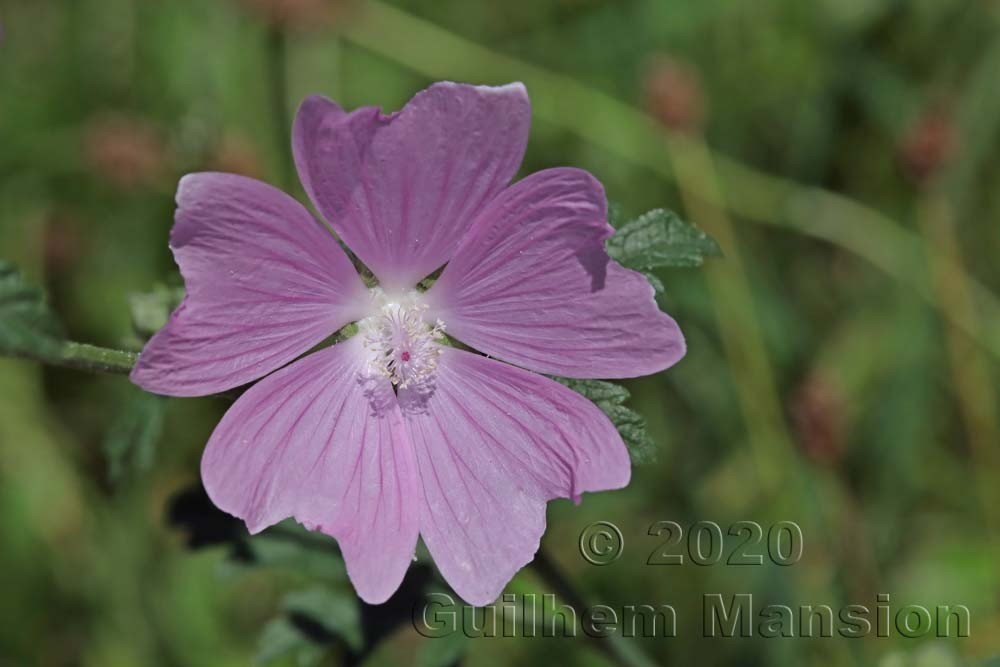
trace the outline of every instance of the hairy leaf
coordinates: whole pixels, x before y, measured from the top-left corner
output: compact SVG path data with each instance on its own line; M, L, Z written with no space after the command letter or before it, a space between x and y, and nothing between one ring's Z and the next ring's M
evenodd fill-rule
M558 381L594 402L609 418L619 432L629 451L630 457L634 464L643 464L655 460L655 444L647 431L645 419L638 413L624 405L631 395L626 388L618 384L600 380L587 380L554 378Z
M642 464L655 461L656 453L656 444L648 433L645 418L637 412L623 405L614 405L606 409L602 408L618 430L629 450L630 458L634 464Z
M147 470L152 466L156 445L161 434L167 401L164 397L133 389L126 403L122 406L104 439L103 450L107 459L109 479L113 482L117 482L128 472L139 472Z
M44 359L54 359L58 357L64 341L62 326L45 302L43 290L24 282L18 270L10 262L0 261L0 354L18 356L27 355Z
M283 607L289 614L307 618L319 625L329 634L341 638L352 651L359 652L363 644L361 622L357 598L353 595L323 587L317 587L288 594L284 599Z
M260 665L266 665L289 656L295 656L295 664L301 667L314 667L320 664L326 651L324 646L310 637L307 632L294 623L289 617L281 616L269 622L264 628L258 642L258 649L255 662Z
M241 567L266 567L291 571L320 580L332 582L347 582L346 568L335 542L325 535L310 532L291 520L286 520L259 535L244 538L242 558L237 564Z
M453 667L460 664L468 648L469 637L464 632L452 632L439 637L429 638L423 641L416 662L417 667Z
M621 385L601 380L587 380L558 378L558 381L594 402L604 410L606 405L621 405L630 397L629 391Z
M620 203L609 201L607 211L608 221L611 226L616 229L620 228L626 221L623 211L623 208Z
M663 292L665 288L663 283L657 275L650 271L642 271L643 275L645 276L652 286L656 294L659 294Z
M654 209L620 226L607 243L607 250L610 256L625 267L644 272L661 267L697 267L703 264L705 257L721 256L721 250L716 242L695 226L682 220L676 213L663 209Z
M129 295L129 304L133 328L137 334L144 340L150 337L162 328L167 322L171 313L175 310L184 298L184 288L174 288L158 285L152 291L133 293Z

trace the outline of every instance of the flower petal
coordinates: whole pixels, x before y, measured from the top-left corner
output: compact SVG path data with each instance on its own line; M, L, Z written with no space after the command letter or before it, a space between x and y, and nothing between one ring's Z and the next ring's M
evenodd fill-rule
M605 240L614 232L606 221L606 202L602 186L584 170L561 168L537 172L504 191L480 214L435 285L427 294L433 313L447 324L449 334L485 353L532 370L569 377L598 378L634 377L658 372L677 362L685 352L684 339L676 323L656 306L653 289L644 277L611 261L605 250Z
M407 389L398 394L415 452L422 488L420 532L443 576L461 597L475 606L494 601L511 577L533 558L545 527L545 501L558 497L578 498L582 492L621 488L630 480L630 459L621 438L606 416L587 399L550 379L481 356L447 347L442 353L433 390L429 394Z
M262 376L287 363L360 315L367 290L335 238L293 198L262 182L232 174L202 173L182 177L178 188L175 224L171 234L171 249L185 279L186 297L166 326L147 343L130 378L147 391L178 396L206 395L233 388Z
M364 380L360 372L363 363L360 339L355 338L308 356L255 384L230 408L214 432L204 452L201 469L206 490L218 508L244 519L252 534L290 516L311 529L317 529L338 539L350 577L361 598L372 604L383 602L397 589L413 557L418 531L418 509L413 500L418 494L412 447L407 437L397 402L387 379Z
M478 211L508 184L519 166L525 150L530 123L530 105L522 83L495 87L440 82L417 94L400 112L386 116L373 106L346 113L328 99L317 96L306 99L297 113L293 133L293 148L300 177L313 202L346 243L389 289L409 288L445 263Z

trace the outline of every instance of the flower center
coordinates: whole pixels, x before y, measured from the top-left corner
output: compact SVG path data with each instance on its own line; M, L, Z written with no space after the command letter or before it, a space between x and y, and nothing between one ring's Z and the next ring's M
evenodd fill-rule
M388 378L395 385L405 388L429 382L436 368L441 350L439 342L443 337L445 325L439 320L432 324L425 321L424 315L427 306L407 297L398 301L389 301L376 291L376 298L383 303L372 315L358 323L364 347L370 354L371 371Z

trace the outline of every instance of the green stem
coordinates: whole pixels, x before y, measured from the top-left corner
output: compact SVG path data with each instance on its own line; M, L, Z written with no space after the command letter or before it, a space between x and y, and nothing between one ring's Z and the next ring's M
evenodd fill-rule
M105 348L89 344L70 341L65 341L56 354L43 356L29 353L22 353L17 356L28 358L51 365L93 372L121 374L129 374L138 357L137 353L128 351Z
M13 355L19 358L29 359L50 365L84 371L126 375L130 373L138 358L138 353L129 351L107 348L66 340L56 354L42 354L30 352L19 352ZM232 401L236 400L243 392L239 387L231 390L217 393L210 396Z

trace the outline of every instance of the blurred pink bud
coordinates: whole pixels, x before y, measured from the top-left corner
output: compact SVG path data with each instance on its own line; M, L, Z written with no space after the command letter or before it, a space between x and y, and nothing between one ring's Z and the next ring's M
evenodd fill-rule
M260 179L264 175L259 155L253 143L244 135L237 133L230 132L225 134L214 148L209 158L209 170L222 172L233 173Z
M701 129L705 120L707 103L704 95L700 77L694 67L683 61L664 55L657 55L646 64L642 83L645 109L668 129L684 132L697 131Z
M900 140L898 148L899 159L908 176L918 183L923 183L932 178L954 155L956 147L956 135L951 115L941 108L935 108L923 114L909 129Z
M97 177L123 188L152 185L166 176L171 162L166 144L160 132L147 119L116 113L105 113L96 117L89 122L84 134L84 155L87 165Z
M816 463L833 467L841 460L844 452L844 401L840 391L833 380L821 372L815 372L796 389L791 400L790 411L797 442L805 455Z
M43 255L46 275L59 275L67 272L74 267L79 259L85 252L89 237L80 231L80 224L77 218L68 212L53 212L46 217L44 228Z

